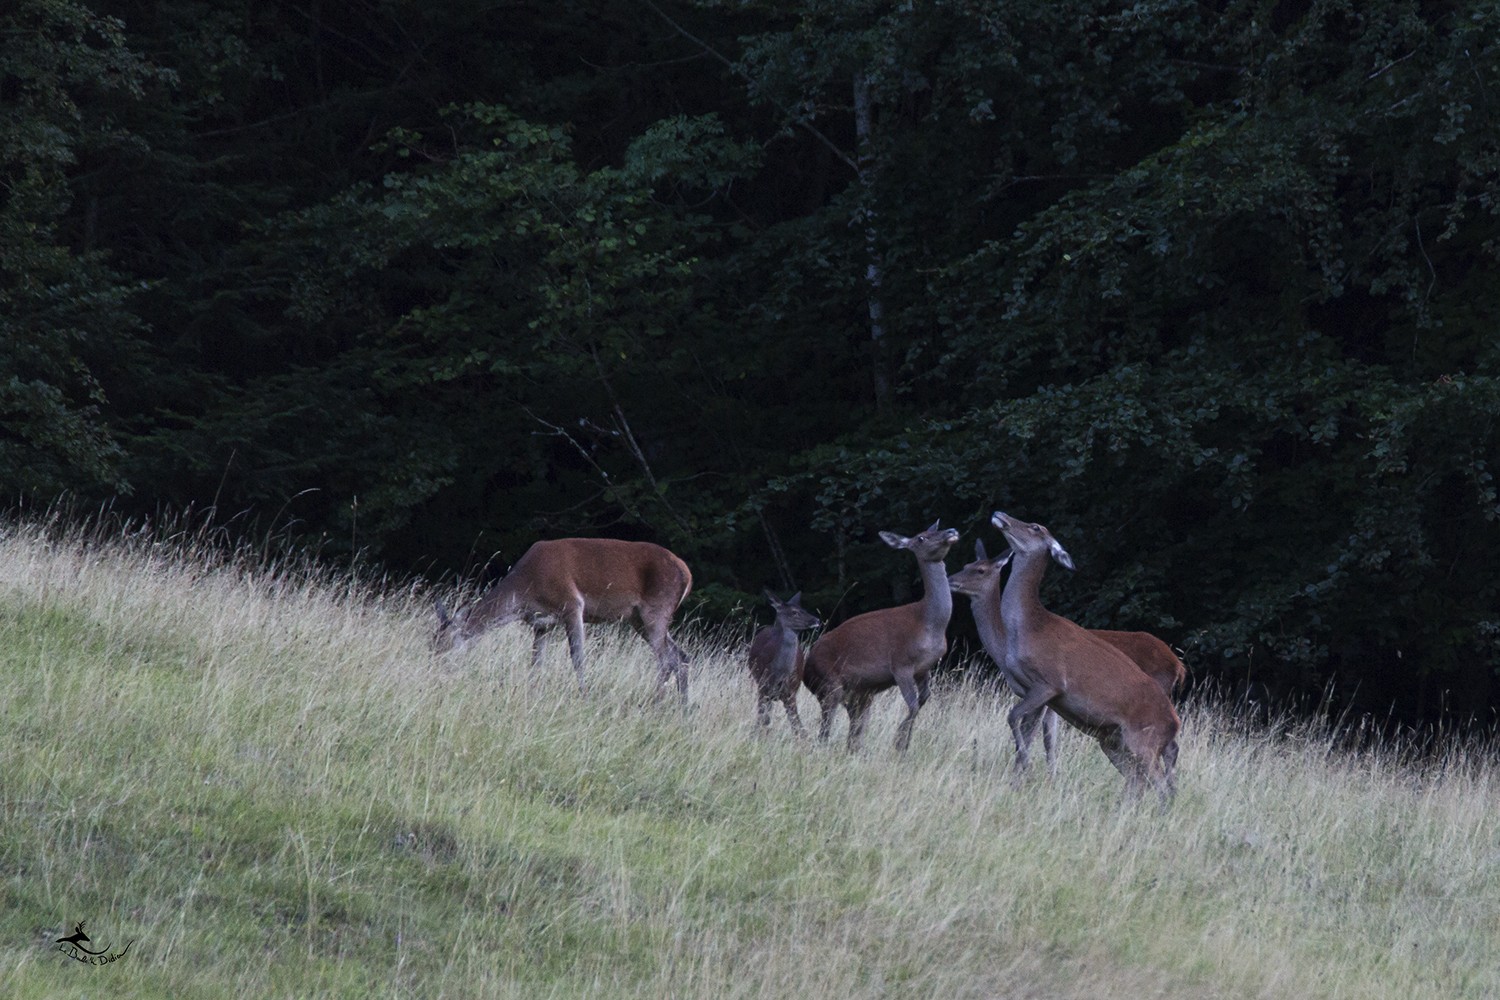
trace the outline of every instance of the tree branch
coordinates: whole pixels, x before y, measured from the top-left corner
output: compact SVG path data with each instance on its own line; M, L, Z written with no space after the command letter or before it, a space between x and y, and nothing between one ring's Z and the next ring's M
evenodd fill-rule
M663 495L657 480L643 451L633 433L617 396L605 372L596 350L592 350L593 357L600 380L611 402L616 428L639 465L654 496L685 535L691 534L688 524L676 511Z
M596 471L604 483L606 492L632 516L643 523L648 523L639 511L633 508L628 501L616 487L608 472L594 460L587 450L567 430L540 417L527 408L523 407L525 413L548 430L547 435L560 437L573 447L588 465ZM543 432L532 432L539 434Z
M755 80L731 60L682 26L651 0L640 0L644 5L649 8L680 35L699 47L722 64L734 74L751 85L755 85ZM769 95L765 95L766 99L829 149L857 175L860 169L855 159L826 135L810 123L794 116L786 106Z

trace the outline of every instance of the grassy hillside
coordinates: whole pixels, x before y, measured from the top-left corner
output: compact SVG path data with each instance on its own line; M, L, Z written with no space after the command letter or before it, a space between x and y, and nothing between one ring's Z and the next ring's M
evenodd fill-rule
M1389 756L1344 757L1316 734L1245 735L1213 709L1186 709L1177 801L1170 813L1122 804L1119 779L1092 745L1067 733L1061 778L1011 789L1003 702L968 688L939 689L918 722L910 754L894 756L895 696L880 705L862 756L791 740L781 719L769 739L751 736L752 693L736 654L698 644L691 711L650 703L651 655L638 641L594 630L591 692L578 695L560 642L538 678L525 676L530 634L509 629L452 658L431 658L425 604L297 574L214 565L144 541L81 544L9 527L0 544L0 997L960 997L1127 996L1412 998L1500 996L1500 778L1490 756L1456 747L1442 763L1413 768ZM82 919L97 948L134 942L125 958L102 968L71 961L52 945Z

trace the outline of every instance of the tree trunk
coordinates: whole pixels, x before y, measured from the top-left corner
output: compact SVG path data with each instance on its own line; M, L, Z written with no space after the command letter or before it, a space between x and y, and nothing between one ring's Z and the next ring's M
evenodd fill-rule
M884 410L888 404L890 391L885 362L885 330L882 294L882 271L876 220L874 186L877 164L873 146L873 112L870 85L865 73L856 73L854 77L854 112L857 143L857 168L862 192L861 205L854 220L864 228L866 255L866 277L869 316L873 395L877 410Z

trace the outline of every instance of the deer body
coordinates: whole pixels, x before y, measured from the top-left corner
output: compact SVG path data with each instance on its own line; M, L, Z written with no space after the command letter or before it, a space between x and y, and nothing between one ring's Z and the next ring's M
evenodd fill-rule
M1026 679L1010 662L1007 650L1007 636L1000 610L1002 570L1012 557L1009 552L993 560L987 557L982 542L976 542L976 561L967 565L948 579L950 590L969 596L971 612L983 647L999 669L1003 680L1014 695L1021 699L1026 693ZM1055 776L1057 768L1056 746L1059 717L1049 708L1042 706L1039 717L1049 774Z
M1122 652L1137 665L1140 670L1161 688L1163 692L1170 699L1187 678L1187 671L1183 662L1165 641L1149 632L1091 629L1091 633Z
M803 682L805 659L798 632L822 624L819 619L800 606L800 591L783 604L772 594L765 592L776 614L776 620L772 625L758 631L751 642L748 657L749 670L757 686L757 726L763 729L770 724L770 704L781 701L792 729L800 735L805 732L796 706L797 694Z
M985 650L998 667L1008 687L1020 698L1025 694L1025 678L1009 663L1008 638L1001 610L1001 571L1011 558L1010 553L993 559L987 557L982 542L976 542L976 560L949 578L950 589L969 597L977 630ZM1146 632L1089 629L1091 634L1121 651L1170 696L1186 677L1186 670L1182 662L1164 641ZM1056 774L1056 735L1059 717L1049 707L1042 707L1040 721L1049 773Z
M584 688L584 623L622 622L632 627L649 644L659 663L657 682L662 685L675 675L680 694L687 698L686 657L667 632L672 618L692 588L692 575L685 562L668 550L655 544L611 539L572 538L538 541L527 550L509 573L468 610L450 615L439 602L434 648L440 652L461 646L492 627L522 620L533 628L532 669L538 668L550 630L561 623L567 633L571 657L580 689Z
M857 615L821 636L811 649L806 662L804 681L821 703L820 739L828 739L836 706L842 703L849 717L848 747L852 752L859 746L874 696L893 686L898 687L909 711L899 727L895 743L897 750L907 749L914 720L930 694L930 671L947 650L946 627L951 616L952 600L942 559L959 535L954 529L940 529L936 523L913 539L882 531L881 537L890 547L908 549L916 556L924 585L924 597L916 602Z
M1001 597L1001 615L1006 632L1005 656L1024 693L1007 718L1017 744L1017 773L1024 772L1029 762L1030 744L1040 708L1048 707L1070 724L1097 739L1106 756L1126 776L1128 789L1137 794L1145 782L1155 786L1164 804L1173 796L1179 719L1165 692L1124 653L1090 631L1044 608L1037 594L1050 556L1071 569L1073 560L1042 525L1025 524L997 511L992 520L1005 534L1013 552L1012 570Z

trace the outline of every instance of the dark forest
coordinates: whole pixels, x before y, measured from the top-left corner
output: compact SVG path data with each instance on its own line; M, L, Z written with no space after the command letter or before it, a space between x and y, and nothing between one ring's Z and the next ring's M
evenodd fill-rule
M1079 565L1048 577L1049 606L1092 627L1151 630L1182 650L1196 682L1261 685L1276 700L1402 724L1491 725L1500 702L1500 507L1492 467L1500 455L1500 5L1366 0L796 2L275 0L269 2L20 0L0 12L0 493L19 510L66 503L140 519L193 510L229 533L275 535L341 567L355 564L448 587L495 577L536 539L583 535L656 540L684 556L696 578L693 614L706 623L764 610L760 590L801 591L826 622L909 597L917 581L876 532L914 533L938 518L964 532L950 569L966 561L996 508L1048 525Z

